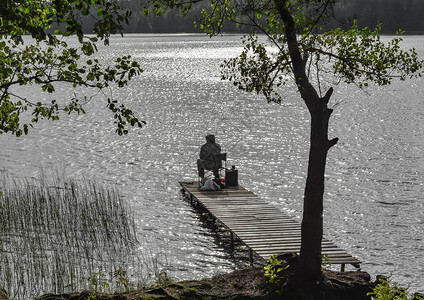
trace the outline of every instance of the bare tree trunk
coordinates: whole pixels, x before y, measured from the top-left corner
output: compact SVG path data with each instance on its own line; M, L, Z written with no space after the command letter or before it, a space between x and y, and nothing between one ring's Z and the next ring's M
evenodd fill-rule
M331 88L327 93L324 98L320 99L314 109L310 110L311 118L310 149L309 155L308 170L304 195L303 217L302 221L301 238L300 263L300 267L299 271L303 279L310 283L314 283L320 280L321 276L321 245L323 233L323 202L325 169L328 150L337 143L338 138L328 141L328 125L332 110L327 108L327 104L333 90Z

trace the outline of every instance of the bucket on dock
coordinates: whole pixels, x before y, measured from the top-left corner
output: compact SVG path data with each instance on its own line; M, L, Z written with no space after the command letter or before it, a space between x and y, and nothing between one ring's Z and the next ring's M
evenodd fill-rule
M235 167L233 165L231 169L225 169L225 184L227 187L234 186L238 186L238 171Z

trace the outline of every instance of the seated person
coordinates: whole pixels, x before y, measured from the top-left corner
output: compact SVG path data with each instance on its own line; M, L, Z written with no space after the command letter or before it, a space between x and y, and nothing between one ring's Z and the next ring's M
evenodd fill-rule
M215 180L219 178L219 168L221 168L221 160L217 160L216 157L217 154L220 154L221 148L219 144L215 143L215 135L207 134L206 139L207 143L202 146L200 152L200 159L197 160L198 173L201 178L204 178L204 170L211 170L215 176Z

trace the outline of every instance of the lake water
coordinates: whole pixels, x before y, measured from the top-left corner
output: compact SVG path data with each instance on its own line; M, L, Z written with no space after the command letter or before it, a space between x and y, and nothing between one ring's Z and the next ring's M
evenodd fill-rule
M233 270L246 262L230 255L187 203L180 199L178 180L196 180L196 159L206 133L214 133L229 159L228 164L238 166L240 183L282 211L300 220L308 154L309 116L297 93L289 89L284 92L285 100L281 105L269 104L259 96L238 91L231 83L220 81L219 65L223 59L233 57L242 50L239 36L223 36L212 39L198 35L129 35L124 38L114 37L109 47L101 49L98 55L104 61L110 61L115 57L130 54L141 63L144 73L121 90L113 90L113 97L125 103L148 123L143 129L132 129L126 137L115 134L112 115L107 111L103 97L94 97L86 106L87 115L63 116L60 122L41 122L25 137L0 136L2 167L17 177L38 177L42 166L44 171L53 170L70 177L94 179L116 185L133 206L140 243L135 252L148 261L155 261L173 277L179 279L199 278ZM335 108L330 127L330 137L339 136L340 142L329 152L324 208L325 236L362 261L362 269L372 274L393 274L392 279L404 285L410 285L411 291L424 291L424 135L424 83L417 79L379 88L372 87L365 93L354 86L338 85L329 104ZM424 37L405 37L405 48L415 47L424 59ZM63 88L59 97L84 93ZM20 92L30 95L45 96L30 88Z

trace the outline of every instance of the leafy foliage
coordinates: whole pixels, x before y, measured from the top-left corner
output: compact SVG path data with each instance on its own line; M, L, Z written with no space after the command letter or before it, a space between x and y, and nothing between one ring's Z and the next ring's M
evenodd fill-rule
M91 295L104 294L109 291L108 290L110 285L109 284L105 279L105 275L100 272L95 272L91 274L91 275L88 279L90 290Z
M156 280L155 279L156 286L162 287L166 287L174 283L174 280L166 273L168 272L161 270L163 271L160 271L155 274Z
M115 86L120 87L127 85L128 81L142 72L140 65L129 56L118 58L112 66L104 66L96 59L89 58L97 52L97 44L101 39L107 46L110 34L120 32L123 28L123 23L128 22L129 13L122 13L115 1L101 0L88 0L74 1L58 0L52 1L30 0L12 0L4 1L0 4L0 76L0 134L9 132L18 136L28 133L28 129L41 119L58 120L60 111L68 113L84 113L83 104L90 100L86 96L82 99L73 98L64 104L54 100L49 103L35 99L28 99L19 93L19 86L38 86L43 93L53 94L56 90L58 84L65 84L71 88L84 87L100 91L106 88ZM138 120L134 115L132 111L122 106L120 110L115 110L116 105L112 107L108 105L112 113L124 116L117 120L117 134L124 134L129 132L123 128L128 124L142 126L143 122ZM83 33L81 17L90 16L96 20L92 29L96 36L88 36ZM73 36L77 36L77 46L70 46L61 36ZM30 121L22 124L20 117L23 112L31 112L33 117ZM23 38L25 34L30 34L33 39Z
M291 265L287 265L283 266L281 261L277 259L275 254L273 254L270 258L269 262L264 268L266 277L269 278L269 282L273 284L280 285L281 283L281 273L285 270L287 270L290 266Z
M399 287L397 283L390 283L390 277L380 276L379 282L375 287L372 292L371 292L366 295L371 296L374 300L408 300L410 299L415 300L419 300L424 299L423 296L419 295L418 294L412 297L408 297L408 292L406 288Z
M128 293L133 289L130 284L128 276L127 271L121 267L119 267L114 271L111 279L107 279L105 274L99 272L95 272L91 274L89 278L86 278L88 284L89 290L89 294L88 299L98 299L98 296L103 296L107 294L120 293Z
M127 271L121 267L120 267L114 272L113 276L115 280L116 287L118 288L118 292L129 292L130 289L128 275L127 276Z
M389 85L395 77L402 80L415 77L421 77L420 70L424 67L424 63L419 58L415 49L405 51L400 48L402 31L398 31L399 36L384 44L380 37L381 23L373 30L367 28L359 29L354 21L350 30L345 31L340 28L321 33L319 24L325 21L325 7L317 12L314 8L310 14L302 7L315 1L295 1L297 6L291 1L280 1L289 6L296 28L296 32L300 32L295 51L299 52L308 80L315 82L322 97L325 85L343 82L356 84L359 88L365 88L371 83L379 85ZM244 49L239 56L225 61L221 66L223 79L232 81L239 89L249 92L255 92L264 96L268 102L282 102L283 88L293 82L297 83L299 92L301 92L297 78L293 78L295 68L287 41L286 28L275 9L268 8L261 12L255 11L247 14L247 18L256 26L256 30L243 38ZM257 32L266 33L268 40L258 39ZM304 2L302 6L298 6L300 2Z
M323 270L332 266L332 264L328 257L328 255L324 254L322 254L320 255L322 263L321 270Z
M378 24L373 32L368 28L359 30L355 21L352 27L348 32L338 29L327 32L322 35L314 37L314 41L311 39L305 47L307 51L324 55L333 59L333 69L336 76L347 83L357 83L360 87L367 86L369 82L373 82L379 85L386 85L391 83L394 78L399 78L403 80L417 76L421 77L420 69L424 66L422 61L419 60L415 48L408 51L402 51L400 44L402 40L400 37L393 38L386 44L382 42L380 38L381 24ZM318 43L321 49L317 49L311 44ZM399 36L404 31L397 31Z

